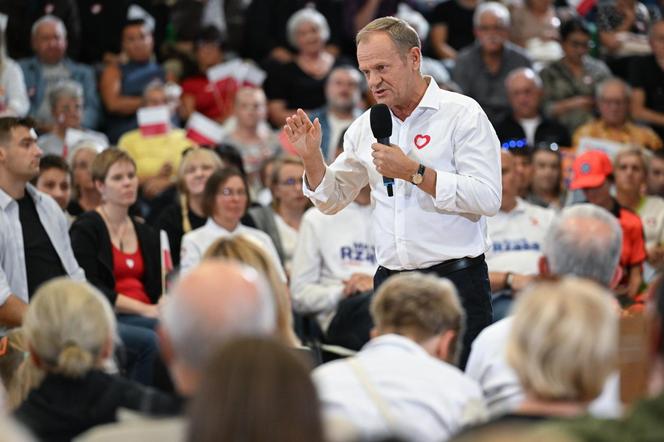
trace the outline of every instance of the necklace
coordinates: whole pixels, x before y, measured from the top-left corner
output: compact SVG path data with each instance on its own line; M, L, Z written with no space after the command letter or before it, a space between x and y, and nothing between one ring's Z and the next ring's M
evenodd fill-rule
M120 251L124 253L124 248L123 239L125 235L126 231L127 221L128 217L126 215L119 227L114 228L103 205L102 204L99 208L100 213L108 227L109 231L111 234L111 238L114 237L117 239Z

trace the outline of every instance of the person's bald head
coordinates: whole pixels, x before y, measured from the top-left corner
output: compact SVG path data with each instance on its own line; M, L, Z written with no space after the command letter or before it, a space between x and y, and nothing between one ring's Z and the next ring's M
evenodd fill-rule
M161 316L162 337L166 340L171 354L167 357L172 368L180 368L199 373L204 367L213 349L232 337L251 335L256 336L267 336L273 334L276 326L276 316L274 302L269 286L262 275L251 268L223 260L206 260L183 277L169 294ZM178 375L174 373L178 384Z

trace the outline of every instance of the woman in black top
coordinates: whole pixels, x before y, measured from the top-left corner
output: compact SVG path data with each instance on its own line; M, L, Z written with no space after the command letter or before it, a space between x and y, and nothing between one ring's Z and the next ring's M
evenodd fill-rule
M90 428L98 425L115 421L117 409L124 408L140 411L175 412L177 407L168 397L125 379L107 374L104 368L112 354L116 325L112 309L104 297L89 284L59 277L47 283L38 290L28 308L23 324L32 359L45 373L45 380L33 390L15 412L15 417L35 434L39 440L57 441L68 441Z

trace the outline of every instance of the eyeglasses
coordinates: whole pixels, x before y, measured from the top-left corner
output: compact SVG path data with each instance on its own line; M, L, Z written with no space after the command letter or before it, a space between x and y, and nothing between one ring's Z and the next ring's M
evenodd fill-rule
M286 178L288 179L279 182L280 185L288 186L291 187L299 185L303 184L302 183L301 179L291 178Z
M228 188L224 187L226 188L222 188L218 194L227 197L237 196L240 197L245 197L247 196L246 191L245 189L236 189Z

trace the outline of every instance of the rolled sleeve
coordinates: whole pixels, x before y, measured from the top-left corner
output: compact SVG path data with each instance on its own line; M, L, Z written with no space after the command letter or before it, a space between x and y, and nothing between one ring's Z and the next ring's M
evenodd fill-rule
M473 112L468 112L460 117L454 139L454 159L456 167L456 173L437 170L435 205L439 209L459 213L469 213L477 215L494 216L500 208L502 190L501 175L500 144L494 130L485 114L476 106Z

